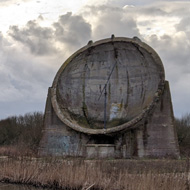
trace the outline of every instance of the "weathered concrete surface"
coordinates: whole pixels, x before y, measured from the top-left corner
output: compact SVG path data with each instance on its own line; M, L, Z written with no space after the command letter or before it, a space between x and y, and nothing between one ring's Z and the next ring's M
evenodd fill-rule
M83 154L83 144L87 143L88 139L85 135L81 133L77 133L66 125L58 118L53 109L51 102L51 88L49 88L48 92L48 96L47 98L45 111L44 126L43 135L42 139L40 143L39 152L40 155L51 155L64 156L68 155L77 156L82 156Z
M171 97L170 93L169 84L166 80L163 94L160 99L156 104L154 109L150 115L146 118L146 122L142 128L138 130L137 134L138 148L138 154L140 157L144 157L144 156L148 157L152 156L159 157L169 156L174 157L179 157L179 150L177 137L174 124L174 120L173 109L171 101Z
M91 134L103 134L118 131L127 127L126 124L129 122L133 122L128 125L133 124L143 117L143 113L149 109L153 103L156 95L159 91L162 91L164 82L164 69L161 61L159 57L153 49L139 40L126 38L115 38L113 39L105 39L86 46L75 53L65 62L58 72L54 80L52 88L52 104L55 111L60 120L75 130ZM106 127L104 126L106 121Z
M86 147L86 155L84 155L88 158L105 158L109 157L110 158L114 158L116 157L115 150L115 145L113 144L87 144Z
M113 43L111 42L99 45L85 51L76 56L65 68L60 75L57 86L57 100L62 109L67 110L71 114L77 118L80 118L81 122L80 125L84 125L84 127L95 129L102 128L102 124L104 123L104 111L105 91L107 91L107 109L106 116L108 128L115 127L116 123L120 124L128 121L139 115L145 107L147 107L153 100L155 94L158 89L158 85L162 79L163 70L159 70L158 65L149 53L143 49L139 49L137 45L132 43L128 43L124 42L117 42ZM104 90L106 84L107 85L106 89Z
M168 82L164 82L164 71L162 63L159 57L154 50L147 45L136 39L122 38L115 38L113 39L106 39L84 47L71 56L59 70L49 91L46 105L44 127L44 133L39 150L40 155L53 155L95 157L105 158L106 157L124 158L139 157L161 157L168 156L179 157L179 151L173 119L173 113L171 99Z

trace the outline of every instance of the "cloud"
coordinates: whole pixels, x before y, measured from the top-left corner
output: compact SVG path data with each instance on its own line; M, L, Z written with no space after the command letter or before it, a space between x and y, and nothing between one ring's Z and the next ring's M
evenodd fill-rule
M185 17L181 19L180 23L176 25L177 32L178 31L188 31L189 33L190 29L190 21L189 23L190 19L190 16L185 16Z
M87 43L87 42L91 36L91 25L84 20L82 16L72 15L70 12L59 17L58 21L47 27L40 25L44 18L28 21L23 27L15 26L11 26L6 36L0 33L0 58L1 62L0 67L0 80L2 89L0 93L0 108L1 106L0 117L2 118L10 114L14 115L13 111L17 110L14 114L21 114L29 111L44 110L48 87L51 86L53 79L57 71L65 59L80 47ZM36 109L34 109L34 105L36 105Z
M9 35L15 40L21 43L26 47L28 47L33 54L39 55L43 55L52 54L56 52L57 51L53 44L54 44L53 34L53 30L49 27L42 27L38 24L36 20L32 21L30 21L22 28L17 27L19 26L11 26L9 30Z
M166 79L169 80L171 89L175 115L179 117L188 112L189 112L190 103L189 99L190 95L190 89L188 83L190 79L190 56L189 52L190 46L190 25L188 21L189 17L186 14L190 8L190 4L188 2L182 9L181 3L176 2L178 3L174 4L166 10L166 3L163 4L162 9L166 11L162 19L168 21L168 26L172 27L172 31L165 29L166 30L163 34L156 32L146 36L145 41L150 45L157 51L161 58L165 67L166 75ZM153 24L148 20L149 26L151 26L151 30L154 29ZM163 23L160 22L160 27L166 27L163 20ZM174 23L171 18L176 16L176 20ZM177 20L177 25L176 23Z
M17 44L15 47L14 41L9 40L2 35L0 35L0 58L1 62L0 67L0 82L1 86L0 97L0 119L9 115L13 115L22 114L30 111L43 110L42 104L46 103L44 97L46 97L48 86L50 86L57 69L54 63L55 60L47 58L49 56L43 57L34 55L22 48ZM43 64L47 62L48 60L49 64Z
M87 42L91 37L91 25L84 20L82 16L74 15L73 16L71 12L67 12L69 13L60 16L58 22L55 22L53 25L55 29L55 33L54 35L56 40L64 44L68 47L72 49L75 49L76 47L80 48L82 44L83 46L85 41L87 44Z
M104 6L87 6L81 13L86 20L90 23L91 23L93 29L92 34L92 38L98 40L96 39L106 38L110 37L113 33L116 36L127 36L131 37L135 36L140 35L136 24L135 18L130 15L124 10L122 8L116 7L107 6L103 5Z
M39 21L44 19L41 15L38 20L28 21L26 25L20 28L17 26L10 26L9 32L9 36L11 36L15 41L20 42L23 46L28 47L31 52L36 55L50 55L55 54L59 51L63 49L63 46L69 49L69 52L72 52L83 45L84 45L84 41L88 41L91 37L91 25L84 20L82 16L74 15L73 16L71 12L68 13L60 16L58 21L54 23L51 27L41 27Z
M172 97L176 116L180 116L184 113L189 112L190 103L189 99L190 95L190 88L188 88L188 82L190 79L190 56L189 52L190 46L190 27L188 14L190 10L190 3L186 1L175 2L163 1L153 1L147 0L143 2L146 6L141 1L109 0L105 0L95 7L95 2L82 8L76 15L70 12L61 15L50 26L44 26L42 17L35 20L31 20L22 26L15 25L11 26L6 36L0 33L0 80L1 84L0 101L0 118L4 117L10 114L17 114L24 113L29 111L44 110L45 103L48 87L50 86L57 71L66 58L67 58L75 51L86 44L91 39L94 41L104 38L110 38L112 33L116 36L123 36L130 37L137 36L156 50L163 61L166 72L166 79L169 80L172 93ZM124 6L126 5L135 5L133 6Z

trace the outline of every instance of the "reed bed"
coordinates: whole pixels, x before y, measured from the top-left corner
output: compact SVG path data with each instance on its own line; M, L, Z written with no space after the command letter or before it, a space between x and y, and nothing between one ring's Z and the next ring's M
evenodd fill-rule
M65 159L34 159L30 158L28 159L24 158L22 159L8 159L0 161L0 182L18 183L57 189L74 190L190 190L189 161L173 160L107 160L101 160Z

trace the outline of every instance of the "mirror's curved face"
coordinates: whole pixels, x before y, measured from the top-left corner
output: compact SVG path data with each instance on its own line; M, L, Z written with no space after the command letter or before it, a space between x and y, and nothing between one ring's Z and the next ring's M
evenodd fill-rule
M137 116L152 103L154 97L160 83L163 79L163 74L164 72L158 64L153 58L151 54L136 44L129 42L116 41L116 42L103 43L96 46L90 47L84 51L76 55L66 66L60 75L57 84L57 90L56 92L57 100L61 108L65 112L69 113L70 118L76 121L81 126L86 128L95 129L110 128L124 123L131 120Z

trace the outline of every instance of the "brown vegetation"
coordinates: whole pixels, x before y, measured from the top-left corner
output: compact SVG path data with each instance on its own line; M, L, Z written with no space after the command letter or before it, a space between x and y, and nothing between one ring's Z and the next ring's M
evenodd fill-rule
M26 114L23 116L17 116L9 117L5 119L0 121L0 155L18 156L27 155L33 155L37 153L37 149L42 135L43 119L43 114L39 112L33 112L35 113L30 113Z
M184 115L181 119L177 119L177 117L175 120L175 124L176 126L178 139L180 151L182 158L183 156L188 157L190 157L190 114L188 114Z
M60 159L54 160L33 160L27 161L26 159L22 160L14 160L10 159L5 161L0 161L0 182L10 182L26 184L31 184L37 186L49 187L57 189L66 189L85 190L89 189L114 190L177 190L189 190L189 168L186 161L168 160L149 160L145 161L135 160L99 161L71 160L64 160Z
M103 161L72 159L46 159L42 158L34 159L31 157L27 158L22 156L36 156L38 146L42 135L43 117L42 113L35 112L31 114L27 114L23 116L11 117L0 121L0 155L7 155L13 157L6 159L0 159L0 182L31 184L36 186L49 187L57 189L73 189L90 190L94 189L109 190L162 190L190 190L190 178L189 163L188 159L184 160L111 160ZM190 156L190 113L179 119L175 119L177 129L177 133L182 157L186 157Z

